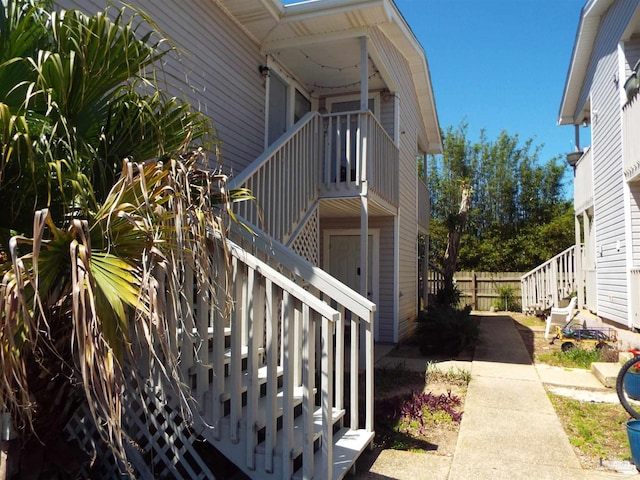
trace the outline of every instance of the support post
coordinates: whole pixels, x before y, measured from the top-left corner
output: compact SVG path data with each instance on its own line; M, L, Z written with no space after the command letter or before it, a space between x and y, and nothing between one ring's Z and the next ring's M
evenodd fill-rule
M584 308L585 304L585 277L582 265L582 252L581 229L579 218L577 215L575 218L575 246L574 253L575 283L577 291L577 296L578 300L577 307L579 309Z
M368 207L367 142L367 134L366 121L367 117L364 115L359 115L360 120L359 122L360 136L359 147L360 179L361 220L360 235L361 242L360 259L360 292L363 297L368 298L368 271L369 267L368 262ZM362 113L368 109L368 63L367 40L364 36L360 38L361 48L361 102L360 109ZM361 321L360 330L360 364L365 365L365 344L364 340L365 336L364 327Z

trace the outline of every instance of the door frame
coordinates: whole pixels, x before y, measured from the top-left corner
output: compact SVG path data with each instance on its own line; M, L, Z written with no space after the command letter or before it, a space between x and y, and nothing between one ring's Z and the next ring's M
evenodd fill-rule
M380 241L380 230L377 228L369 228L368 235L372 237L371 254L371 273L372 283L369 287L372 293L370 300L378 306L379 302ZM355 236L360 237L361 232L360 229L329 228L323 230L323 257L322 268L329 273L327 269L330 263L330 241L332 236ZM379 324L378 317L379 308L376 308L374 315L374 340L378 342L379 334Z
M286 128L289 129L294 123L295 95L297 91L310 102L311 111L318 109L318 100L313 98L306 88L293 77L289 72L270 56L267 56L267 62L268 72L265 82L264 110L265 114L264 145L265 149L269 147L269 111L270 77L272 73L287 86L287 99Z

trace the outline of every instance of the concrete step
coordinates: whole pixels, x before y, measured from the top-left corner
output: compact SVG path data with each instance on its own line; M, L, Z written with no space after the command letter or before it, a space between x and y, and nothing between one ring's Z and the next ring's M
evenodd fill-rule
M615 388L617 376L621 366L619 363L601 362L595 362L591 364L591 371L596 378L607 388Z

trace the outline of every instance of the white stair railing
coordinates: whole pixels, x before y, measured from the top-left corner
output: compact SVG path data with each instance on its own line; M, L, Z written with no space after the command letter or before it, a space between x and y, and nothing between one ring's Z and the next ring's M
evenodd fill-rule
M306 213L310 205L317 200L319 187L319 174L322 150L321 117L317 112L309 112L288 132L280 138L236 177L231 179L230 188L244 187L249 189L256 198L256 202L241 202L234 205L234 210L250 224L262 226L263 231L285 243Z
M284 275L233 242L227 241L231 260L228 270L218 269L213 283L218 286L209 292L194 292L194 298L185 295L185 301L197 302L195 317L190 335L182 335L180 354L182 371L187 372L192 395L198 402L201 417L200 433L248 475L253 478L291 478L297 465L302 465L298 471L304 478L341 478L373 438L373 314L375 306L353 292L353 299L332 307L328 296L318 297L318 285L338 297L350 297L348 292L335 295L341 288L326 275L303 288L300 282L309 264L297 269L302 276ZM365 421L363 427L359 423L359 396L358 381L360 369L366 370ZM221 298L228 284L232 285L234 306L230 316L217 306L225 305ZM351 360L346 360L345 315L349 317L347 331L350 335ZM359 364L358 345L367 350L365 364ZM345 372L349 373L349 398L345 401ZM223 254L219 253L215 265L225 265ZM346 408L350 411L349 419L343 420ZM313 276L319 272L312 266ZM362 324L364 337L359 336Z
M558 306L558 301L576 292L578 285L578 274L575 261L576 247L572 246L545 263L528 272L521 277L522 307L524 313L537 314L554 306Z

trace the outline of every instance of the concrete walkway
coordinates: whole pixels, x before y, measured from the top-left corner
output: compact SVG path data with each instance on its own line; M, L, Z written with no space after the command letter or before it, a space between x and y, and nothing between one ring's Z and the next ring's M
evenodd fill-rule
M481 321L480 338L472 364L472 376L465 402L465 407L456 449L448 480L476 479L508 480L523 479L584 479L585 475L561 425L526 349L510 317L504 316L484 316Z
M471 369L472 378L468 388L456 449L452 457L384 450L355 476L359 479L380 480L480 480L557 479L570 480L639 478L638 473L620 474L609 471L596 472L583 470L545 391L542 378L547 383L561 385L567 381L558 368L556 372L561 374L555 379L553 370L539 372L532 363L526 348L511 318L507 315L483 314L481 318L479 343L476 348L473 360L465 365ZM585 376L571 377L568 387L579 388L584 380L586 389L597 387L598 381L585 372ZM424 368L425 361L416 359L415 369ZM378 360L377 365L384 364L388 357Z

